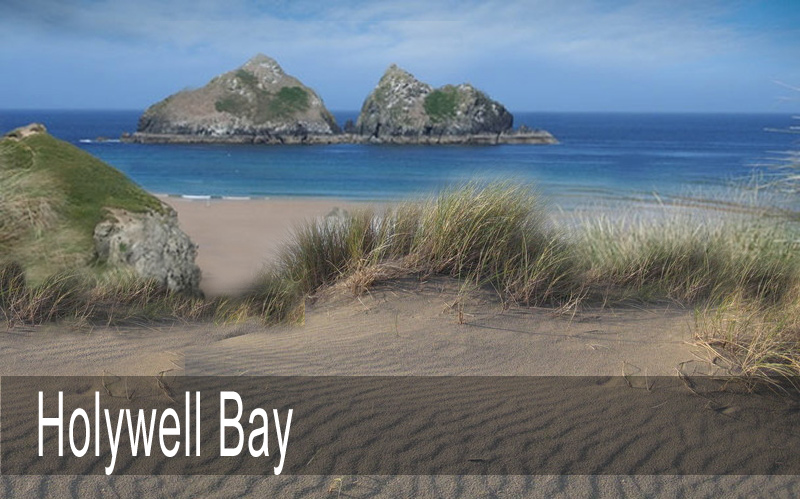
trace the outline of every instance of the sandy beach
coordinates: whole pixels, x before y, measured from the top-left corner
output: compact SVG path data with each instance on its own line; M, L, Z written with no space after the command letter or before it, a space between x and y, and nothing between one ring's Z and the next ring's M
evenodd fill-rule
M248 286L266 263L275 256L281 245L286 242L294 225L315 217L322 217L338 210L353 209L357 204L335 199L270 199L236 200L217 199L201 200L176 197L157 196L178 211L181 226L199 247L197 262L202 271L201 289L208 295L235 294Z

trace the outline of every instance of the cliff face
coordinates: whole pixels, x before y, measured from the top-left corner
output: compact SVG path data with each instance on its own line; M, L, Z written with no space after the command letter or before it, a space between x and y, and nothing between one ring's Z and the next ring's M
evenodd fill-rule
M279 141L281 136L294 137L310 135L328 135L338 133L339 129L333 117L317 94L294 77L287 75L276 61L260 53L238 69L213 78L206 86L199 89L179 92L148 108L140 119L137 131L141 134L218 137L261 137L263 141Z
M82 150L49 135L43 125L33 124L13 131L0 138L0 263L17 262L35 282L62 270L73 270L102 263L112 267L131 267L141 277L155 280L170 290L194 294L199 293L200 270L195 263L197 247L180 228L174 210L140 188L122 173Z
M510 131L513 125L513 117L502 105L468 84L448 85L435 89L393 64L385 73L374 90L365 100L355 127L357 133L377 139L397 137L465 136L469 135L498 134Z

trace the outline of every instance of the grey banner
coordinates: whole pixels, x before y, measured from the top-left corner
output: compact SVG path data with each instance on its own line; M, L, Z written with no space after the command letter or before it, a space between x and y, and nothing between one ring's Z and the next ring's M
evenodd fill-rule
M3 377L0 384L0 470L4 474L177 474L186 475L271 474L473 475L734 474L800 474L800 397L794 389L755 388L731 379L658 377L130 377Z

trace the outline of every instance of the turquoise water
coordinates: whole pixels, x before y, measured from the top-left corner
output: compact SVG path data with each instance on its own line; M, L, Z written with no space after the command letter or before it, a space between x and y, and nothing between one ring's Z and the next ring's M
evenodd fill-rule
M510 145L502 146L386 146L364 145L294 146L152 145L97 142L96 137L117 138L123 131L134 131L140 111L0 111L0 129L7 130L34 121L44 123L52 134L77 145L123 171L149 191L163 194L244 197L327 196L354 200L385 200L430 193L452 183L477 178L512 178L535 183L544 194L560 205L569 206L590 199L621 199L649 197L654 190L662 196L684 194L688 189L724 187L734 180L749 177L754 169L769 172L762 166L775 152L797 147L790 135L766 132L765 128L786 128L795 123L789 114L694 114L516 113L515 124L548 129L561 141L555 146ZM355 117L355 112L334 113L340 121Z

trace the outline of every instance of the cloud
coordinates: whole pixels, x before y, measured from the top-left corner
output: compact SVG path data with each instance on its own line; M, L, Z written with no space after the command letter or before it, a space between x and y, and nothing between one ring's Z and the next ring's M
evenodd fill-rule
M725 109L772 95L771 79L800 83L796 62L800 57L796 26L755 1L691 0L403 0L136 0L0 0L0 65L18 68L18 78L0 82L6 105L40 105L35 94L60 95L70 81L69 106L99 106L99 98L124 99L125 106L142 106L184 87L203 85L213 76L240 64L258 51L276 57L287 70L321 92L332 108L356 108L390 62L399 64L433 85L468 80L509 104L524 109L538 109L541 102L564 108L632 108L656 106L671 99L683 108L695 109L694 102L721 99L715 108ZM58 80L50 77L54 70L62 75ZM734 90L719 92L721 84Z
M184 49L202 45L221 52L237 53L246 48L279 46L285 52L313 51L344 56L354 53L366 60L416 60L423 64L438 61L447 64L504 53L520 57L542 57L585 65L661 65L702 58L734 50L747 44L736 31L716 20L723 5L698 2L612 2L587 0L568 2L549 0L525 1L479 1L328 2L319 10L320 2L255 2L244 0L143 0L139 1L89 0L68 3L61 0L5 0L0 7L0 26L11 28L29 27L52 39L62 36L87 40L100 40L125 45L164 45Z

